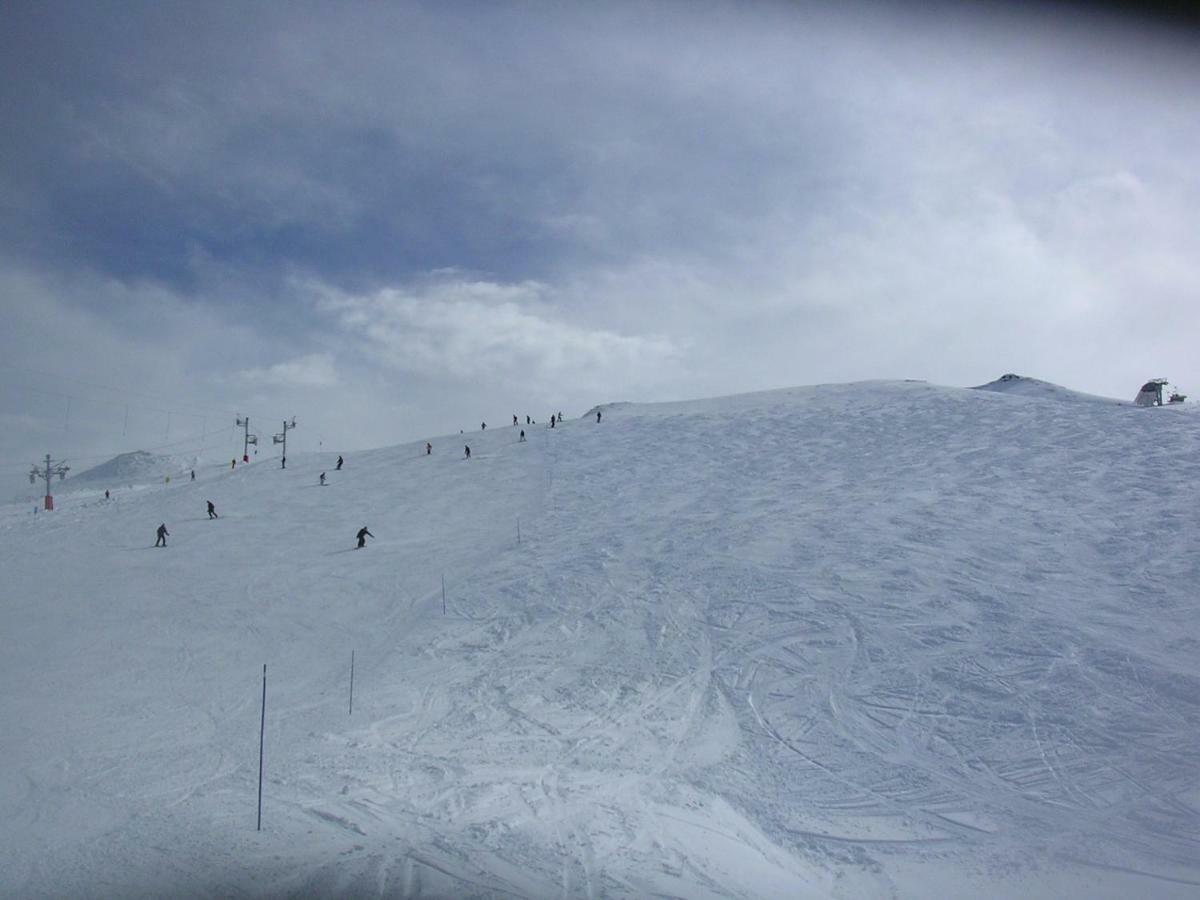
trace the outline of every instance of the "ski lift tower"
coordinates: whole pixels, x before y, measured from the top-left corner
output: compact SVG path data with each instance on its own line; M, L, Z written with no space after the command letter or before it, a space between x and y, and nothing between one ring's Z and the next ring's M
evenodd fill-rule
M282 444L281 468L286 468L286 448L287 432L296 427L295 417L293 416L289 423L286 419L283 423L283 433L273 435L273 444Z
M44 508L51 512L54 508L53 498L51 494L51 480L53 475L57 474L62 481L70 469L64 462L54 462L48 453L44 461L44 466L34 465L29 476L32 485L40 478L44 479L46 483L46 490L44 500Z
M252 444L257 446L258 442L258 436L254 434L249 434L249 416L243 418L237 416L236 425L244 427L244 444L243 463L249 463L248 446Z

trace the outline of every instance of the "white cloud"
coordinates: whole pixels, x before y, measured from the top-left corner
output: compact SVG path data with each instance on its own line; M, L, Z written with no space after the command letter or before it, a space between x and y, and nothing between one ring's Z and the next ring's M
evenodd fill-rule
M410 288L390 288L358 296L319 287L318 308L335 317L342 331L359 341L375 360L395 370L458 382L484 378L507 384L538 382L568 389L601 384L612 390L668 377L681 364L681 349L667 337L624 335L602 328L587 328L565 321L556 307L554 291L537 282L509 284L456 278Z
M263 368L254 368L243 370L235 376L234 381L255 382L273 386L310 387L332 387L338 385L339 379L332 355L325 353L313 353Z

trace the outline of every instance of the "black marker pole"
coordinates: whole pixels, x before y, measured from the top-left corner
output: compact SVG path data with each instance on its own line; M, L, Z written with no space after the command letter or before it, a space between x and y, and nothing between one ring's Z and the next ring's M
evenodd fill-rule
M261 832L262 806L262 788L263 770L265 723L266 679L266 663L263 667L262 710L260 725L260 750L259 769L258 792L258 809L257 830Z

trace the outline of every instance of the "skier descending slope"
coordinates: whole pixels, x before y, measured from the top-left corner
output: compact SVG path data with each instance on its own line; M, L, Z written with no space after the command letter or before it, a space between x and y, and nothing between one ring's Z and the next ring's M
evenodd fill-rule
M208 516L210 519L219 518L215 510L215 507L212 501L207 501L207 508Z
M155 547L161 546L166 548L166 538L169 534L164 523L161 523L156 532L157 536Z
M357 533L357 548L363 548L365 545L365 540L367 536L374 538L374 535L370 532L366 526L363 526Z

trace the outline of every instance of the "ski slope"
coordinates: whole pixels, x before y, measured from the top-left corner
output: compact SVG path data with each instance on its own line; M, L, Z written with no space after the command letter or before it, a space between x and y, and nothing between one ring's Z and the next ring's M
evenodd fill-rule
M198 469L196 482L59 496L54 514L8 505L1 513L0 896L267 896L816 898L821 897L1200 897L1199 419L1186 408L1150 410L895 381L794 389L687 403L615 406L556 428L501 428L399 447L349 454L338 473L332 455ZM262 828L255 831L262 665L268 665ZM377 536L363 551L352 547L362 524ZM171 531L167 549L152 548L159 521Z

